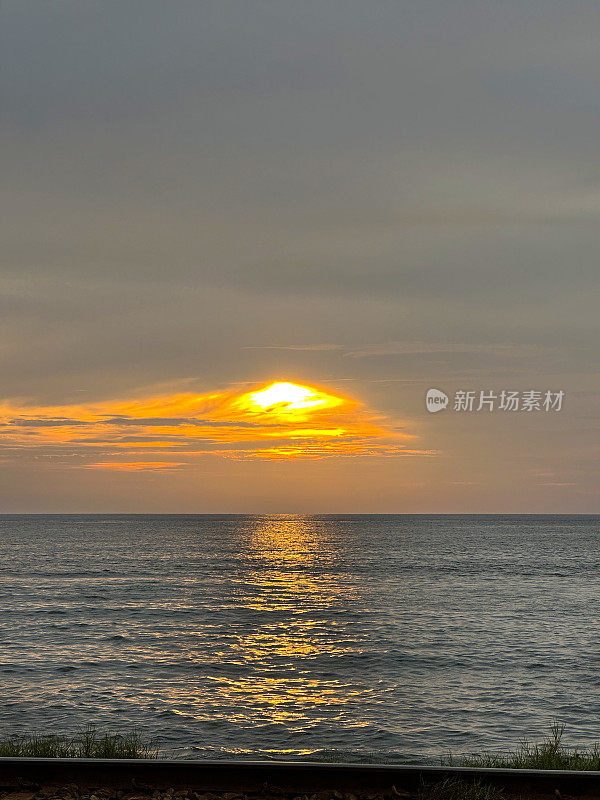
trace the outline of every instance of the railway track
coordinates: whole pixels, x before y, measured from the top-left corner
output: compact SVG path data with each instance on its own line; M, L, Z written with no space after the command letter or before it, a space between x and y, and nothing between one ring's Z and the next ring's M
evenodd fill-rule
M88 790L110 790L149 796L163 789L201 793L261 795L267 797L312 795L335 790L341 800L349 793L355 797L401 797L416 794L423 782L430 784L452 777L471 782L479 780L514 795L562 798L583 796L600 798L600 772L517 769L506 769L404 765L347 764L339 763L264 761L185 760L20 758L0 758L0 791L25 797L28 789L32 797L43 787L68 786Z

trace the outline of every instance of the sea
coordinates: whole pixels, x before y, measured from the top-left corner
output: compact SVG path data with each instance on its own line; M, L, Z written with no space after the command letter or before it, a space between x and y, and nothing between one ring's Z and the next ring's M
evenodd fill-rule
M564 725L563 743L583 748L600 741L600 516L279 515L2 515L0 521L0 737L25 734L75 735L90 724L103 733L137 733L154 743L161 757L313 760L434 764L448 756L514 750L524 741L539 742L549 736L552 724Z

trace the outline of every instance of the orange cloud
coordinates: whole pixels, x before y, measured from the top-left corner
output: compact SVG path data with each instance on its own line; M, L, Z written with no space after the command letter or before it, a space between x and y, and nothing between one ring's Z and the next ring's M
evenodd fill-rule
M197 394L191 392L94 403L53 406L36 406L5 403L0 406L0 443L8 460L32 456L38 460L89 468L127 471L179 469L194 465L200 457L215 456L230 458L287 459L340 457L422 455L431 452L407 448L406 443L415 438L358 401L322 388L280 381L243 393L228 391Z
M182 467L187 466L186 462L156 462L150 461L120 462L100 462L84 465L85 468L92 469L104 469L127 472L148 471L159 471L175 469Z

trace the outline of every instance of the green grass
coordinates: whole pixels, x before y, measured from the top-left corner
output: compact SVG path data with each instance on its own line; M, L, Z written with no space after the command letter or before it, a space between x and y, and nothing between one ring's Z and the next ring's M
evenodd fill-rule
M129 758L157 758L157 752L151 743L144 741L140 735L134 732L125 734L116 734L100 733L92 726L88 726L85 730L72 738L50 735L28 735L16 736L0 739L0 756L5 757L82 758L106 758L110 759Z
M566 747L562 742L564 726L554 722L551 728L551 735L540 744L522 743L517 751L503 754L493 753L483 753L455 758L451 756L441 760L442 766L457 766L517 769L572 770L600 770L600 751L598 743L586 750ZM479 780L470 781L466 778L450 777L436 783L422 784L418 796L419 800L510 800L510 796L502 791Z
M567 748L562 743L562 738L564 731L564 726L555 722L552 726L551 735L539 745L523 742L516 752L506 754L486 753L463 756L456 759L451 756L441 761L442 765L453 766L488 767L522 769L538 769L555 770L559 769L572 770L600 770L600 750L598 744L587 750L579 750L575 748Z
M73 738L51 735L28 735L0 738L0 757L91 758L117 759L122 758L159 758L159 753L153 742L146 741L136 731L125 734L99 733L94 726L89 726ZM562 742L564 726L555 722L552 726L550 736L540 744L522 743L517 751L505 754L488 752L457 757L449 756L440 760L443 766L467 766L472 767L586 770L600 770L600 747L596 743L592 748L581 750L566 747ZM472 782L451 778L421 788L420 800L499 800L503 795L497 790L478 781Z

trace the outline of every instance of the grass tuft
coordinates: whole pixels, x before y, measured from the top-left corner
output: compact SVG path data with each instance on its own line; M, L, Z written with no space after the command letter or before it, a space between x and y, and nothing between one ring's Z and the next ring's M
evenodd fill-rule
M486 784L479 780L469 780L449 777L435 783L422 783L418 795L418 800L506 800L505 796L501 790Z
M16 735L0 740L0 757L82 758L133 759L142 758L157 758L158 754L153 744L144 740L138 733L117 734L99 733L94 726L87 726L81 733L71 738L52 735Z
M457 766L524 769L567 770L600 770L600 750L598 744L587 750L579 750L575 748L567 748L562 743L562 738L564 731L564 726L554 722L551 728L551 734L541 745L522 742L518 751L506 754L484 753L460 757L456 759L451 756L441 761L442 765Z

